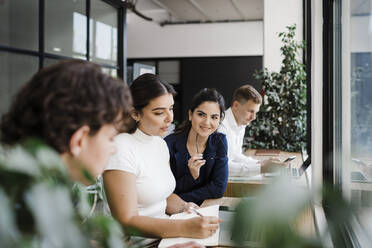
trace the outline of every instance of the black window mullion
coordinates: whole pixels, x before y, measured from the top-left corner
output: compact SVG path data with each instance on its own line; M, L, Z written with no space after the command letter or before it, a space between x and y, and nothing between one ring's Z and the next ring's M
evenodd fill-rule
M127 36L126 28L127 30L126 23L126 4L119 7L118 11L118 55L117 55L119 71L118 69L118 77L122 78L126 83L127 81L127 77L126 73L127 69L127 58L126 54L127 42L126 36Z
M45 58L44 54L45 48L45 0L39 0L39 69L43 68L44 62L44 58Z
M155 63L155 70L157 75L159 75L159 60L156 60Z
M312 61L312 36L311 29L312 31L311 19L312 15L311 6L311 0L303 0L303 10L304 8L303 14L304 22L303 20L304 26L304 33L303 35L306 42L306 46L303 50L303 57L305 62L306 70L306 103L307 101L306 108L306 151L308 155L308 160L311 160L311 136L312 138L311 131L311 118L312 114L311 109L312 104L311 97L311 73L312 69L311 65Z
M26 49L19 48L8 46L0 45L0 51L6 51L6 52L19 54L30 55L40 57L41 55L39 51L35 51Z
M323 119L323 154L322 158L323 168L323 181L324 185L333 185L334 181L333 160L333 142L334 138L333 131L334 116L333 109L333 59L334 55L333 50L333 20L334 16L333 9L333 1L325 0L323 2Z
M86 53L87 53L86 55L87 61L90 61L90 16L91 2L90 0L86 0L86 9L87 25L87 33L86 48L87 46Z

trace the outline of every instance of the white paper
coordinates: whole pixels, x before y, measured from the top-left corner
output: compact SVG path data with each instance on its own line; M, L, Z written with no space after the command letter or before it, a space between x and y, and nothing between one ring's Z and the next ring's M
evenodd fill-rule
M263 179L262 174L256 174L258 175L250 176L231 176L227 179L230 181L261 181Z
M163 248L168 247L172 245L189 242L190 241L194 241L202 245L207 246L216 246L218 245L219 237L219 227L216 232L211 236L207 238L203 239L189 238L177 237L179 238L168 238L162 239L158 247L160 248L165 247ZM197 209L202 215L207 216L211 216L218 217L219 211L219 205L212 205L214 206L210 206L202 208ZM194 213L190 213L185 212L181 213L175 214L170 217L170 219L187 219L199 216Z

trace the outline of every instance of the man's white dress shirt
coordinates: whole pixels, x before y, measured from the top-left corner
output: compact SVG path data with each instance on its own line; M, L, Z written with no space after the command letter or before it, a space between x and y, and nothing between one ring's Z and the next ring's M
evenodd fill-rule
M253 176L259 174L261 170L261 166L260 161L244 155L242 146L245 132L246 125L238 125L232 112L231 108L226 110L224 119L220 125L218 131L225 134L227 139L228 145L228 153L229 163L228 161L229 169L229 176Z

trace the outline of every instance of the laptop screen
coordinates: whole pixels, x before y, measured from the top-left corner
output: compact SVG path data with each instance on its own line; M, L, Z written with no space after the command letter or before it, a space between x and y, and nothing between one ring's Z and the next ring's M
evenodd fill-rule
M301 150L301 152L302 164L300 168L299 169L300 174L302 175L304 173L311 163L311 160L306 151L303 147Z

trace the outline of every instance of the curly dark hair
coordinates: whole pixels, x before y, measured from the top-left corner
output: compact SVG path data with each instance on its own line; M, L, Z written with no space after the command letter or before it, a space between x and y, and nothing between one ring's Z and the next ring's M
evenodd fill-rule
M20 142L26 138L32 137L40 139L55 149L60 153L69 152L69 141L74 132L84 125L88 125L90 129L90 135L94 135L104 124L115 124L119 131L124 130L131 106L131 97L129 89L123 81L104 74L98 65L90 62L79 60L66 60L45 68L36 73L31 79L16 95L8 112L2 118L0 126L0 141L6 145L13 145Z

